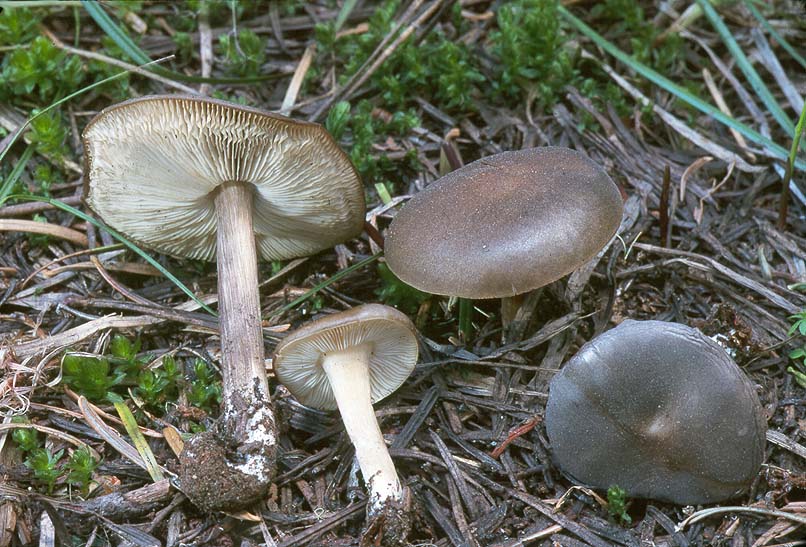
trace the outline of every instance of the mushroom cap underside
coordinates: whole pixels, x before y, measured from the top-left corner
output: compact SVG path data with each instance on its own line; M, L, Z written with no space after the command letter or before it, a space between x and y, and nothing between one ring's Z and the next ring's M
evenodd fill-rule
M217 218L214 205L217 187L226 183L245 183L254 190L253 225L259 254L268 261L312 254L358 235L363 227L365 208L363 185L348 157L321 126L217 100L188 96L150 96L116 104L99 113L86 127L83 136L85 152L85 201L106 223L141 245L176 256L207 260L215 260Z
M273 359L273 368L278 379L302 403L311 407L326 410L335 410L337 405L326 374L322 366L323 356L328 353L348 351L352 348L362 346L370 351L369 368L372 403L378 402L396 390L409 377L417 361L418 345L414 326L406 315L393 308L378 304L366 304L341 313L329 315L308 323L288 336L276 347Z

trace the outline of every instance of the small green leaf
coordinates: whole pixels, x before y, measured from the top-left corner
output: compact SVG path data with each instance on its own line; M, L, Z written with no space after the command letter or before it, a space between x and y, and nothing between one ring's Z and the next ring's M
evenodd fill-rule
M794 376L796 381L801 387L806 388L806 374L797 369L793 367L787 367L787 371Z
M85 497L88 492L90 482L94 471L98 464L86 447L82 447L72 452L66 467L68 470L67 481L79 488Z
M24 452L30 452L36 449L40 448L40 444L37 431L32 428L19 428L13 430L12 435L13 440L17 443L18 447Z
M630 524L633 520L627 512L628 505L626 491L616 485L614 485L608 488L607 493L608 511L610 515L616 519L622 524Z

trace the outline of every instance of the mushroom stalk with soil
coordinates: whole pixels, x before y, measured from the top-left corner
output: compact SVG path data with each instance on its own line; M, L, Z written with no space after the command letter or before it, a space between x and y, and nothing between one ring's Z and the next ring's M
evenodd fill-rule
M188 439L180 456L180 486L193 503L205 510L242 508L263 497L274 475L276 431L266 375L258 285L257 259L280 260L313 254L358 235L363 227L365 206L362 184L349 159L321 126L221 101L191 96L150 96L124 102L103 110L85 127L85 201L108 224L139 244L174 256L205 260L217 259L223 386L222 418L207 431Z
M355 448L355 454L369 492L367 508L367 525L363 540L369 544L403 545L410 528L410 497L407 489L402 486L384 440L372 406L396 390L410 375L417 361L418 349L414 326L406 315L393 308L377 304L369 304L318 319L293 332L276 347L273 362L278 380L303 404L323 410L339 409L347 433Z
M355 455L369 491L367 512L370 519L379 514L390 504L399 505L403 503L404 493L392 460L390 456L372 406L369 361L372 348L370 344L363 344L344 351L328 352L322 359L322 367L326 374L344 424L347 433L355 449Z
M274 465L276 432L265 370L265 361L258 286L257 254L253 228L252 209L254 196L251 188L245 183L234 182L221 185L214 200L217 221L217 263L223 386L222 396L225 420L234 420L236 429L244 428L251 460L240 464L244 469L265 470Z

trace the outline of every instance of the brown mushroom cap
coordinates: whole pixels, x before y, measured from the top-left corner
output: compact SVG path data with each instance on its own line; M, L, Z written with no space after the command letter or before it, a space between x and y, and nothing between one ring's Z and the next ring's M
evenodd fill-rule
M386 237L385 256L390 269L406 283L429 293L470 298L499 298L524 293L554 281L578 268L598 253L615 233L621 220L623 205L618 189L601 167L578 152L558 146L501 153L480 159L444 176L413 197L391 223Z
M378 402L393 392L409 377L417 361L418 351L415 327L406 315L393 308L378 304L365 304L340 313L323 317L305 325L289 335L276 347L273 362L273 368L278 380L303 404L323 410L335 410L337 405L326 374L321 364L323 355L329 352L339 352L367 344L371 351L369 366L372 403Z
M766 423L753 385L719 345L695 329L683 325L658 321L628 321L584 345L551 382L545 422L551 448L557 464L571 479L590 486L604 488L617 485L634 497L650 498L681 504L708 503L730 498L744 491L756 476L764 455Z
M207 260L215 260L217 215L213 204L218 186L230 182L248 183L254 190L254 230L259 254L266 259L281 259L312 254L360 234L363 224L365 207L362 183L347 156L321 126L217 100L188 96L151 96L127 101L105 109L88 124L83 135L85 151L85 199L87 204L110 225L138 243L172 255Z

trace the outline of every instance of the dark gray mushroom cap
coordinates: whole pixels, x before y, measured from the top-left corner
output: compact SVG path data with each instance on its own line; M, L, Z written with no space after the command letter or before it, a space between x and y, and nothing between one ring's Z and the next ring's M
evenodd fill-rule
M151 96L126 101L103 110L86 127L83 136L85 155L85 202L110 225L144 246L177 256L208 260L215 260L217 215L213 204L219 185L230 182L247 183L254 191L253 225L259 254L266 259L282 259L312 254L358 235L363 227L365 207L362 183L351 162L322 126L218 100L189 96Z
M598 253L615 233L621 220L623 205L618 189L602 168L581 153L562 147L545 147L502 153L480 159L446 175L412 198L391 223L386 237L385 256L390 269L405 282L425 292L471 298L499 298L524 293L554 281L578 268Z
M747 488L757 474L764 455L766 423L753 385L719 345L695 329L683 325L658 321L628 321L584 345L551 382L545 420L547 432L556 463L572 480L602 489L616 484L632 496L686 504L715 502L733 497Z

